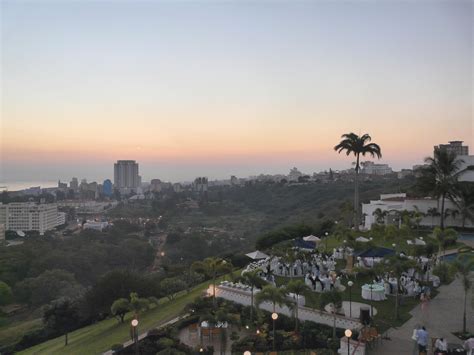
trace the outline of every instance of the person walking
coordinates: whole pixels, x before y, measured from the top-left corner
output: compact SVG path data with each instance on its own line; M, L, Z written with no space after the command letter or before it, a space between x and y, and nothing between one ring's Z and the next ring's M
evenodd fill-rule
M425 327L424 326L420 328L422 329L418 329L416 335L418 347L419 355L427 355L427 349L429 336L427 331Z
M413 355L418 355L419 353L418 348L417 337L417 333L420 328L420 326L418 325L416 325L413 331L412 339L413 341Z

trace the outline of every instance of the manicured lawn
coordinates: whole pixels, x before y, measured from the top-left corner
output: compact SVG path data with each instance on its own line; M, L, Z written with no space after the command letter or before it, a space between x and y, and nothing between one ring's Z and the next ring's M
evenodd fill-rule
M114 344L122 343L130 339L130 321L132 316L130 312L126 317L124 323L120 324L114 317L77 330L69 334L69 344L66 348L64 345L64 336L56 338L22 351L18 354L99 354L108 350ZM166 322L176 317L181 314L185 306L205 291L211 281L207 281L193 289L189 294L183 293L170 302L166 299L161 299L160 305L141 315L139 319L139 331L143 332Z

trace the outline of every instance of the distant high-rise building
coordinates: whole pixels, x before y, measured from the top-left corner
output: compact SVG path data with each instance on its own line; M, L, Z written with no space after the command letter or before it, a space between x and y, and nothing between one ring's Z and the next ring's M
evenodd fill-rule
M449 144L441 144L437 146L434 147L434 149L444 149L448 151L448 152L452 152L457 155L469 155L469 150L468 146L464 146L462 145L463 141L450 141Z
M103 181L102 190L103 190L103 194L108 197L112 196L113 191L113 187L112 183L110 179L107 179Z
M198 193L207 193L208 187L208 178L206 177L199 177L195 179L193 185L193 190Z
M133 160L119 160L114 165L114 187L122 191L127 191L136 190L140 186L139 169L138 163Z
M162 189L162 183L160 179L152 179L150 183L150 190L153 192L160 192Z
M67 189L67 183L62 183L59 179L58 182L58 188L61 189Z
M70 183L70 188L74 190L78 190L79 185L78 180L76 177L73 177Z

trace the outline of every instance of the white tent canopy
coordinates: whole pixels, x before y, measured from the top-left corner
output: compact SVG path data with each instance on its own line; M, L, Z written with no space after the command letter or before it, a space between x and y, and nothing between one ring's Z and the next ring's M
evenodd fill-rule
M268 255L262 252L257 250L258 251L256 251L246 254L245 255L254 260L265 259L269 257Z
M414 242L415 245L426 245L426 242L424 240L417 238L416 238Z
M318 242L322 240L316 236L312 235L308 235L310 236L303 237L304 242L305 241L316 242Z
M369 242L369 239L362 236L359 237L354 240L358 242L362 242L366 243L364 242Z

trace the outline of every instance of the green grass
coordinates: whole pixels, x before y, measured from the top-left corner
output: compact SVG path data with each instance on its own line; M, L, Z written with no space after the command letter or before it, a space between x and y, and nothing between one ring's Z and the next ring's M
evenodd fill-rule
M124 323L120 323L114 318L107 319L92 325L77 330L69 334L69 344L66 348L64 345L64 336L59 337L37 345L18 353L19 354L82 354L99 354L108 350L114 344L122 343L130 339L130 321L132 316L130 312L126 317ZM166 299L162 299L160 305L142 314L139 319L139 331L142 332L158 326L176 317L182 313L185 306L206 290L210 282L210 280L192 289L189 294L182 293L170 302Z
M11 325L7 325L0 328L0 338L2 346L8 346L13 345L19 342L25 333L32 331L42 328L42 319L32 319L34 320L29 320L16 323Z

